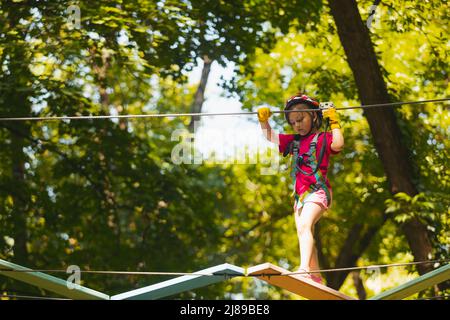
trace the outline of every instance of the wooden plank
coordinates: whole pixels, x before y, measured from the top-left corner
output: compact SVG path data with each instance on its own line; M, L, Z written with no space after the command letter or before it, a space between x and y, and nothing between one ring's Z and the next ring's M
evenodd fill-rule
M340 292L299 275L287 275L290 271L269 263L264 263L259 265L251 267L247 269L247 275L259 275L256 277L271 284L282 288L311 300L357 300L345 295Z
M40 272L29 271L33 269L31 269L0 259L0 275L6 276L41 288L58 294L71 299L94 300L109 300L109 296L103 293L79 285L72 289L67 286L68 282L59 278ZM11 270L17 270L15 271L7 271L4 269Z
M403 299L412 295L418 292L445 281L450 279L450 263L437 269L427 273L417 278L407 282L399 286L386 291L372 297L368 300L398 300Z
M187 291L206 286L226 280L233 276L240 276L244 275L244 269L230 264L223 264L217 266L198 271L196 272L203 275L188 275L179 277L169 280L120 294L112 296L110 300L122 300L126 299L135 300L146 300L159 299ZM206 274L219 274L215 276L205 275Z

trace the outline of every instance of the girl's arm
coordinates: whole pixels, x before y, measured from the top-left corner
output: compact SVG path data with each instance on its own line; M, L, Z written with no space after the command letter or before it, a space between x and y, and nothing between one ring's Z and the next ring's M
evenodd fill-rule
M271 128L271 127L268 121L264 121L266 122L260 122L260 125L264 135L267 140L278 145L279 143L279 137L277 132Z
M260 123L264 135L267 140L278 145L279 143L279 137L277 133L271 127L268 121L270 117L272 114L269 108L265 107L258 109L257 114L258 112L258 119Z
M342 150L344 146L344 139L339 122L339 117L334 106L322 110L322 114L324 118L324 119L328 119L330 126L332 130L332 142L330 146L332 151L337 152L343 151Z
M344 146L344 138L342 132L340 128L335 128L333 129L332 130L332 137L333 137L331 145L331 150L335 151L334 152L341 152Z

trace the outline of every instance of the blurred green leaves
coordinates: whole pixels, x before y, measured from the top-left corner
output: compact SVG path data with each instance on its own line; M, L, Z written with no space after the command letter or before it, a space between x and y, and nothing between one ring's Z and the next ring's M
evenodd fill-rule
M177 142L171 140L172 131L187 127L189 118L163 118L156 120L120 120L37 122L14 126L0 123L0 258L15 259L17 240L25 234L29 268L63 268L73 263L87 269L189 272L225 262L247 266L268 261L293 270L299 263L298 244L292 210L289 170L266 176L260 174L264 165L173 164L170 153ZM22 116L165 113L189 111L196 87L186 83L186 74L204 54L223 65L232 62L236 65L234 79L221 83L231 94L239 94L245 110L250 110L262 104L281 109L287 97L300 90L341 106L358 105L356 87L332 20L320 1L160 1L138 0L117 2L103 1L80 2L81 28L69 30L66 13L67 0L37 3L2 1L0 7L0 94L0 117ZM329 175L333 189L333 205L317 225L317 240L323 255L323 267L334 267L353 236L358 236L351 249L363 247L365 234L376 233L357 263L370 264L411 259L405 239L397 232L398 226L414 215L427 223L438 256L448 256L450 242L449 113L445 107L431 104L423 107L407 106L397 109L402 129L415 166L415 181L420 193L413 198L401 193L391 197L384 172L375 150L369 128L360 110L341 113L346 145L344 151L332 159ZM380 5L380 25L371 32L390 93L398 100L429 99L448 95L447 23L445 6L436 0L420 4L396 2ZM184 294L177 297L232 298L228 290L234 290L248 298L296 298L286 292L249 281L221 284ZM90 275L83 281L88 286L111 294L161 281L161 278L109 277ZM14 291L16 283L1 278L0 289ZM23 212L25 228L18 227L15 218L18 208ZM281 117L273 117L277 130L289 130ZM12 173L15 163L23 169L23 180L19 181ZM372 2L364 1L359 5L368 8ZM286 158L281 163L288 169ZM385 219L394 216L394 223Z

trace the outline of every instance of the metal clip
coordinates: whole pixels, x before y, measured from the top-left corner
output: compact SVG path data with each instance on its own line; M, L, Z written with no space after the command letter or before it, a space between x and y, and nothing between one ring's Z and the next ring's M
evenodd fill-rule
M319 108L322 109L326 109L335 107L333 103L334 102L322 102L319 104Z

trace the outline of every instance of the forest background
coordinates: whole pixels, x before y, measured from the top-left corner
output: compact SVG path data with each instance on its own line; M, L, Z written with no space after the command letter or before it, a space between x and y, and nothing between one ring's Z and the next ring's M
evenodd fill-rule
M214 112L255 111L263 105L279 111L287 98L299 91L342 107L364 104L435 99L449 96L449 74L448 3L441 1L392 1L373 7L371 1L294 1L252 0L158 1L144 0L114 1L2 1L0 5L0 118L17 117L205 112L204 105L216 106ZM85 270L192 272L227 262L243 267L270 262L294 271L299 265L299 251L293 215L288 160L277 155L277 147L245 138L249 131L262 136L255 115L239 117L173 117L142 119L38 121L0 121L0 258L35 269L64 269L73 264ZM339 112L345 138L345 150L332 159L329 175L333 188L333 206L319 222L315 234L322 269L408 262L449 258L450 243L449 104L432 103L391 108L357 109ZM425 264L417 266L382 268L375 272L369 270L324 273L327 285L355 297L366 298L432 270L439 265ZM250 278L238 278L172 297L206 299L299 299L294 295ZM83 274L82 284L110 295L162 281L168 277ZM183 164L174 161L174 154L213 126L220 134L203 137L202 143L194 146L204 160L196 164L192 153ZM39 289L1 276L0 293L53 296ZM448 282L410 297L430 297L450 292ZM273 116L270 121L279 132L290 132L282 116ZM209 79L220 69L228 72L215 83ZM267 159L277 162L276 170L268 172ZM180 129L185 132L183 142L172 138ZM236 144L226 145L224 141L236 139ZM242 164L242 151L249 159Z

